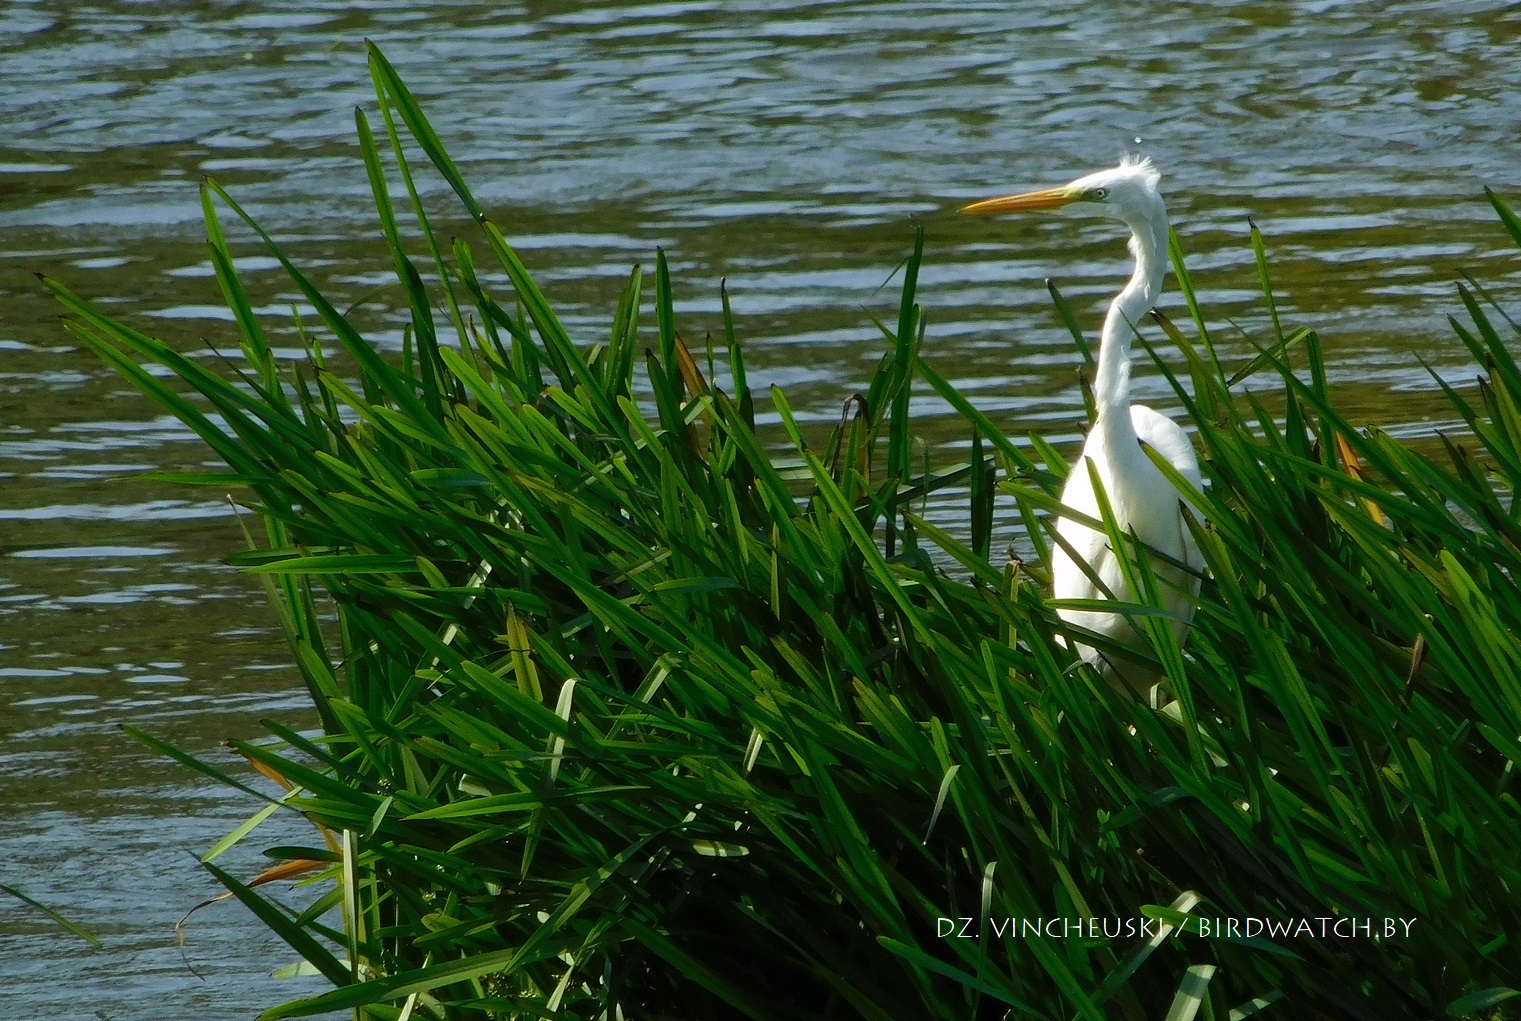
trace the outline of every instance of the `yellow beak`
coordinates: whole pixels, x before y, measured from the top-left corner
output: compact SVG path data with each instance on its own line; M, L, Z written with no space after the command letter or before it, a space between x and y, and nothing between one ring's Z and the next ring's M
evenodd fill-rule
M1033 191L975 202L962 208L962 214L981 215L993 215L1009 212L1057 209L1080 198L1079 193L1065 187Z

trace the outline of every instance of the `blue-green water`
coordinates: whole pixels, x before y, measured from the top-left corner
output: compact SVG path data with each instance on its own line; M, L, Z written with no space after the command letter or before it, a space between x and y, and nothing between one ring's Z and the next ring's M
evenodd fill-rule
M1481 195L1484 184L1521 200L1515 97L1521 89L1521 16L1512 5L1471 3L999 3L527 2L304 3L297 15L272 2L13 2L0 12L0 618L0 880L54 905L102 935L98 953L0 895L0 969L7 1017L245 1018L299 990L266 976L293 957L236 905L216 905L193 918L183 964L172 923L216 887L190 858L257 805L204 783L118 734L129 722L237 769L217 743L257 733L260 717L304 723L303 703L257 586L217 564L241 539L225 502L135 476L205 463L208 453L72 341L31 273L42 270L205 359L231 344L205 253L196 180L214 174L281 238L341 305L366 295L388 275L354 139L352 106L373 107L360 39L378 40L421 98L460 164L581 337L601 339L629 265L669 252L688 338L717 327L718 281L727 276L754 375L822 423L867 376L882 350L870 316L892 316L898 281L882 286L924 224L929 357L1014 433L1037 429L1070 441L1082 425L1074 348L1046 299L1043 278L1054 275L1092 323L1126 267L1114 225L1078 217L996 222L964 220L950 211L966 199L1060 182L1139 150L1163 167L1171 211L1229 354L1248 350L1231 325L1262 331L1245 217L1254 215L1269 238L1284 317L1322 328L1336 384L1353 416L1417 436L1451 424L1416 352L1455 380L1473 374L1443 318L1458 305L1451 281L1466 267L1503 299L1521 294L1521 265ZM289 330L293 288L247 243L249 278L277 336ZM383 343L397 344L403 315L382 291L365 312ZM1164 408L1172 403L1155 374L1137 369L1138 395ZM925 431L951 445L960 438L926 406ZM266 843L307 839L296 819Z

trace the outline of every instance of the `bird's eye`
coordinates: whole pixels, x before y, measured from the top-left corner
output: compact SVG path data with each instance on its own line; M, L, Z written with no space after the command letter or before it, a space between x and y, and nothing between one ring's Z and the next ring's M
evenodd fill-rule
M1092 195L1095 200L1101 201L1106 199L1109 193L1107 188L1100 187L1093 190Z

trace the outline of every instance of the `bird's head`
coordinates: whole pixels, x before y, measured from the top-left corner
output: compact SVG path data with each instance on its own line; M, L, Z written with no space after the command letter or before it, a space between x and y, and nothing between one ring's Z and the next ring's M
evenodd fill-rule
M1132 224L1153 218L1163 208L1158 186L1160 175L1148 158L1125 157L1118 166L1092 173L1063 186L984 200L963 207L962 212L975 215L994 215L1009 212L1057 209L1075 203L1087 203L1092 210Z

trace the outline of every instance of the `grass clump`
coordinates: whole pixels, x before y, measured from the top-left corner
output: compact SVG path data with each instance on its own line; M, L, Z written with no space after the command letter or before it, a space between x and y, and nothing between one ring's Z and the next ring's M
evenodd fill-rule
M284 795L225 780L315 822L323 843L271 849L279 875L315 873L313 900L288 908L214 864L245 827L206 855L206 866L334 988L266 1011L267 1019L347 1009L371 1018L1239 1018L1264 1010L1297 1017L1382 1018L1493 1010L1520 973L1521 816L1510 784L1521 749L1520 373L1479 291L1462 289L1470 325L1454 324L1484 368L1476 401L1447 389L1471 435L1433 459L1337 414L1313 332L1276 333L1250 367L1282 377L1285 415L1233 392L1175 252L1197 335L1161 323L1185 356L1192 387L1178 385L1204 454L1206 526L1193 523L1210 571L1186 650L1146 605L1129 608L1152 633L1175 705L1161 713L1110 689L1055 640L1067 631L1040 594L1064 460L1038 437L1009 441L922 360L916 248L882 365L822 450L805 444L781 391L771 391L796 463L781 464L758 439L742 353L726 314L728 385L720 388L681 342L664 259L655 264L653 335L638 320L648 281L632 273L605 343L578 346L470 191L390 64L370 50L385 131L357 123L388 250L412 314L400 364L384 359L215 182L203 190L214 266L241 331L247 370L229 381L54 285L79 337L212 444L230 472L193 481L236 488L265 523L261 543L233 560L269 581L321 732L270 725L274 740L235 745ZM306 363L279 366L234 269L215 199L262 234L346 357L340 372L312 331ZM920 379L957 408L972 439L971 462L936 475L915 471L909 395ZM444 177L479 228L498 289L467 242L436 237L415 188L404 138ZM1344 939L1199 932L1213 918L1372 920ZM995 491L1017 503L1039 562L998 568L988 562ZM968 490L969 543L914 514L918 497L952 485ZM1149 934L1104 938L1006 920L1145 920ZM428 253L421 269L404 245L387 188L399 172ZM199 400L140 367L139 359L164 364ZM1306 352L1308 382L1288 366L1290 349ZM197 769L218 770L139 734ZM1384 918L1414 922L1384 939Z

